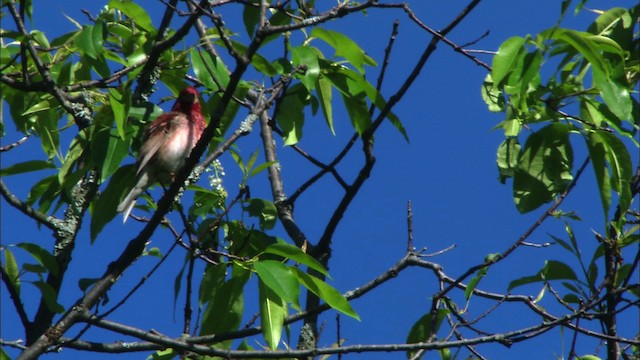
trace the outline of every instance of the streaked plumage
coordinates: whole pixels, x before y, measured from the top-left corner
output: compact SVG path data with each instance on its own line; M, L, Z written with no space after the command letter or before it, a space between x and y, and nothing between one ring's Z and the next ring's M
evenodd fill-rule
M122 201L117 208L118 212L123 212L123 223L127 220L139 196L150 186L157 182L167 185L172 181L174 176L182 167L186 159L202 134L206 125L199 101L197 89L188 86L179 95L171 111L158 116L145 130L143 143L140 148L136 165L136 185Z

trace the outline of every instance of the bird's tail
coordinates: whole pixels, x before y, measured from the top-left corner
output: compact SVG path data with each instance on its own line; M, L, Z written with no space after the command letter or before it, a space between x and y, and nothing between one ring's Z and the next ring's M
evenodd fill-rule
M144 190L145 189L135 186L129 193L122 201L118 206L117 209L118 212L123 212L123 223L125 223L129 216L132 210L136 203L137 198L141 195Z

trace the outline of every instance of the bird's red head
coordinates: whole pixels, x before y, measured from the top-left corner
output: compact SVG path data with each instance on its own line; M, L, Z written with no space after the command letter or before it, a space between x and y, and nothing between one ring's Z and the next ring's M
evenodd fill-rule
M192 86L187 87L181 91L174 105L173 106L172 111L176 111L186 113L193 111L200 113L201 112L201 108L198 91Z

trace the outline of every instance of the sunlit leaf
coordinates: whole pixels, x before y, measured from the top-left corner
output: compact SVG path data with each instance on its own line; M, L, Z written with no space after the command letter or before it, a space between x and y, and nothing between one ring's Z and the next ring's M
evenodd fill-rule
M28 243L24 242L15 245L17 247L27 251L32 257L38 261L38 263L45 267L52 275L57 276L59 271L58 263L53 255L38 245L34 243Z
M343 57L357 69L360 73L364 73L364 64L371 65L371 59L367 57L364 51L352 40L345 35L339 32L318 27L314 27L311 33L311 36L323 40L335 49L335 56Z
M135 24L144 30L151 33L155 33L156 30L153 25L150 17L148 13L139 5L132 1L128 0L109 0L108 7L120 10L124 14L135 22Z
M52 162L48 161L38 160L32 160L15 164L7 167L0 170L0 176L6 176L36 171L47 169L52 169L56 167Z
M511 281L508 287L509 291L517 287L527 284L553 280L577 280L576 274L570 266L562 262L554 260L547 260L544 266L536 275L524 277Z
M333 135L335 135L335 132L333 124L332 96L332 88L331 84L328 80L323 77L319 77L317 81L315 89L318 96L323 114L327 124Z
M558 123L553 123L530 135L521 154L518 164L518 168L515 173L513 187L514 199L518 210L523 213L533 210L552 199L554 195L564 190L573 178L571 171L573 164L573 151L568 137L570 128L566 124Z
M316 82L319 78L320 70L318 59L315 51L309 46L296 46L291 48L292 56L292 61L294 66L305 66L306 70L300 79L310 93L316 86Z
M306 99L308 94L305 88L302 84L298 83L288 88L282 100L277 117L277 121L284 135L284 141L285 145L295 145L302 137L302 131L305 117L304 112L305 105L307 101Z
M489 111L494 112L501 112L505 110L505 101L501 91L496 85L495 87L491 74L487 74L481 88L481 96L485 103L488 107Z
M298 278L299 282L309 290L323 300L334 309L358 320L360 320L359 316L351 306L344 296L335 289L323 281L300 270L294 267L289 269L291 269Z
M286 304L280 296L269 286L264 283L261 278L259 282L259 292L260 310L261 326L263 335L271 350L276 350L280 341L284 319L287 314Z
M21 288L21 282L19 274L19 269L15 258L13 254L8 247L5 247L2 252L4 253L4 258L5 262L3 268L4 272L6 273L8 278L8 282L13 288L16 294L20 296Z
M280 242L270 245L264 249L264 253L279 255L297 262L305 265L328 277L330 277L326 269L315 259L311 256L302 251L301 249L296 246L283 242Z
M525 43L525 39L521 37L517 36L508 39L502 43L493 59L492 68L492 78L495 85L500 85L503 80L512 69L512 65L517 61L517 57L520 56L522 50Z
M254 263L254 269L263 283L274 291L277 296L287 303L291 303L295 309L300 310L298 299L300 286L297 279L289 268L281 262L273 260L261 260Z
M499 146L497 154L497 162L500 178L500 182L504 184L507 178L513 177L517 168L521 147L517 138L511 137L504 140Z

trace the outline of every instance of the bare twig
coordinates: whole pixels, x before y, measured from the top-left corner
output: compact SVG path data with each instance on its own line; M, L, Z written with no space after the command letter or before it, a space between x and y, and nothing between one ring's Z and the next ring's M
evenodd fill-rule
M26 135L28 136L25 136L19 140L11 144L4 146L0 147L0 152L3 152L8 151L24 143L31 135Z

